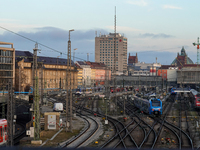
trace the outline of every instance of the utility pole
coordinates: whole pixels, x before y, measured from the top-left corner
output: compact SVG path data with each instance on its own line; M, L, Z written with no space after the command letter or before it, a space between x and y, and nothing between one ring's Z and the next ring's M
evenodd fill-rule
M67 82L67 86L66 91L67 89L66 100L66 131L68 131L68 119L69 121L69 129L71 133L72 131L72 92L71 85L72 87L71 78L71 45L70 36L70 32L74 31L74 29L70 30L69 29L69 34L68 47L67 62L67 74L66 78ZM69 107L68 101L70 101L70 108L67 108ZM70 109L70 115L68 115L69 113L69 109Z
M8 134L7 143L6 142L7 146L12 146L14 145L13 140L13 118L14 112L13 108L14 110L13 97L13 83L12 79L9 79L8 84L8 95L9 97L7 101L7 124L8 128L7 131L8 129L7 136Z
M33 50L34 51L33 62L33 75L34 81L33 85L34 99L34 114L35 118L34 127L34 139L35 141L39 141L40 139L40 116L39 101L40 100L39 97L39 90L38 83L37 68L38 64L37 61L37 57L38 45L36 42L35 47Z

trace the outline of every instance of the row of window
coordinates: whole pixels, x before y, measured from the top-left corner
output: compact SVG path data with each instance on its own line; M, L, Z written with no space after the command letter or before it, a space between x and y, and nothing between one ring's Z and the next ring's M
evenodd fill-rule
M13 56L13 51L0 50L0 56Z
M100 54L100 56L114 56L114 54L112 55L112 54L106 54L104 55L104 54ZM118 54L115 55L118 56ZM107 57L110 58L110 57ZM100 57L101 58L101 57ZM112 57L111 58L112 58Z
M112 52L108 52L109 53L115 53L111 51ZM100 53L104 53L105 52L101 52L100 50ZM105 54L106 53L107 53L106 51ZM118 53L117 51L116 53ZM112 55L113 54L111 54L111 55Z
M0 64L0 69L8 70L12 70L13 66L12 65L4 64Z
M113 44L105 44L106 47L107 45L110 46L115 45ZM100 44L100 46L104 46L104 44ZM117 46L119 45L117 44L116 44Z
M13 73L10 71L0 71L0 75L1 77L4 76L12 76Z
M114 49L100 49L100 51L107 51L107 50L112 52L113 51L114 53ZM118 52L118 49L116 49L116 52Z
M114 43L116 42L114 41L100 41L100 43ZM117 44L119 42L117 41L116 41Z
M0 58L0 63L12 63L13 62L13 58L1 57Z

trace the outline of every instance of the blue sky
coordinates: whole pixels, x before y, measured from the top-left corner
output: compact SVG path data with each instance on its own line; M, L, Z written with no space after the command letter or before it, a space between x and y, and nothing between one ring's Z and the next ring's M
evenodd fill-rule
M200 0L195 0L191 1L187 0L84 0L41 0L28 1L26 0L0 0L1 4L0 9L0 26L31 39L56 50L62 52L61 58L66 58L67 47L68 35L68 31L73 28L75 31L71 32L72 50L77 48L76 55L76 60L87 60L87 53L89 53L89 60L94 62L95 33L108 34L114 31L114 19L115 7L116 5L117 23L117 32L122 34L128 38L128 53L134 56L136 52L138 53L139 61L150 63L155 62L157 57L157 61L163 64L170 64L184 45L186 52L195 63L197 59L197 49L191 44L197 41L197 38L200 34L198 29L200 24L199 13ZM34 47L35 43L18 36L5 30L0 27L0 41L10 42L14 43L15 50L26 50L31 51ZM52 57L56 57L60 55L59 53L40 45L41 52L39 55Z

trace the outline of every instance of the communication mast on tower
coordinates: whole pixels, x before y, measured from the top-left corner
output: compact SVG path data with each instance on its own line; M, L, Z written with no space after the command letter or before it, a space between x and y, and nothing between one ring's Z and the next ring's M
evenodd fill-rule
M114 65L113 74L114 78L113 93L117 92L116 91L116 7L115 5L115 9L114 24ZM115 104L116 116L117 114L117 98L115 94L114 98Z

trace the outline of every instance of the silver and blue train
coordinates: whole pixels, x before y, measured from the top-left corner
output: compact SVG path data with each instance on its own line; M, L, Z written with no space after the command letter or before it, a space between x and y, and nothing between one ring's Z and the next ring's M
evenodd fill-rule
M138 108L142 111L150 115L162 115L162 102L161 100L154 97L152 97L148 99L144 99L140 97L136 97L135 95L134 99L134 103L137 108Z

